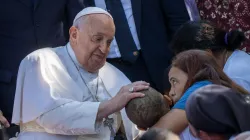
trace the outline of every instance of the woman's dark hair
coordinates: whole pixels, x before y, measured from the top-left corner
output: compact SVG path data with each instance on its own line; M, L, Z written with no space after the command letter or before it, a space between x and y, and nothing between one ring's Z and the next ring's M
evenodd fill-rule
M163 81L163 91L165 95L165 93L169 93L169 92L171 88L171 83L169 82L169 78L168 74L171 68L171 66L170 66L164 70Z
M189 50L180 53L173 59L172 63L172 67L176 67L178 68L187 74L188 78L187 82L184 88L184 92L186 90L192 85L196 82L206 80L210 81L214 84L222 85L236 90L244 94L248 94L248 91L247 91L240 86L236 84L224 73L222 69L217 63L214 57L208 52L200 50Z
M183 51L193 49L200 49L202 50L209 49L214 53L219 53L225 50L232 51L238 49L245 40L245 36L243 32L237 30L233 30L228 32L224 30L217 28L215 25L208 21L200 20L202 21L192 21L188 22L181 26L175 34L173 38L170 46L172 51L176 54L177 54Z

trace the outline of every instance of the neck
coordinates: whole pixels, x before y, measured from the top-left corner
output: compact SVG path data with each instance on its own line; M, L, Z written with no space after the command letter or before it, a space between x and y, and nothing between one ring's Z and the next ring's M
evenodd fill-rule
M232 54L234 52L230 51L224 50L226 51L224 51L217 57L216 58L219 65L223 68L225 65L228 59Z
M230 51L226 51L224 57L224 59L223 68L226 63L228 59L232 54L234 52Z

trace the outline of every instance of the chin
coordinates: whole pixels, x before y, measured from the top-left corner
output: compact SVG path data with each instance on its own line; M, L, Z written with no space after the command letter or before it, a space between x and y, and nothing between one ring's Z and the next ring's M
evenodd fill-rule
M94 68L96 72L97 71L99 70L104 66L105 62L103 63L102 64L97 66Z

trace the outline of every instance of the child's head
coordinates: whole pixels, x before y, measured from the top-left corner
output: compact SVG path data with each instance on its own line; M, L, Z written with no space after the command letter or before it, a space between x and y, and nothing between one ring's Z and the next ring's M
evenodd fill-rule
M146 129L151 127L164 115L170 110L169 107L162 94L158 92L154 89L152 88L148 88L150 89L142 91L140 92L145 94L146 95L142 98L136 98L131 100L125 107L128 118L135 124L136 124L139 129L141 129L146 130Z

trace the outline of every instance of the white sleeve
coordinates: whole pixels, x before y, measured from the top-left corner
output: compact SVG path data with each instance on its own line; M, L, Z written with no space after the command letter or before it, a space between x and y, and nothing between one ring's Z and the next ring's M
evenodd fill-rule
M231 79L237 84L241 86L243 88L249 92L250 92L250 83L247 81L243 79L239 78L232 77Z
M72 135L74 135L95 134L99 132L98 130L100 125L97 125L101 123L96 122L96 118L97 112L99 106L99 102L79 102L73 101L66 104L62 105L57 108L46 113L45 113L38 118L37 118L36 122L46 130L46 132L55 134Z

